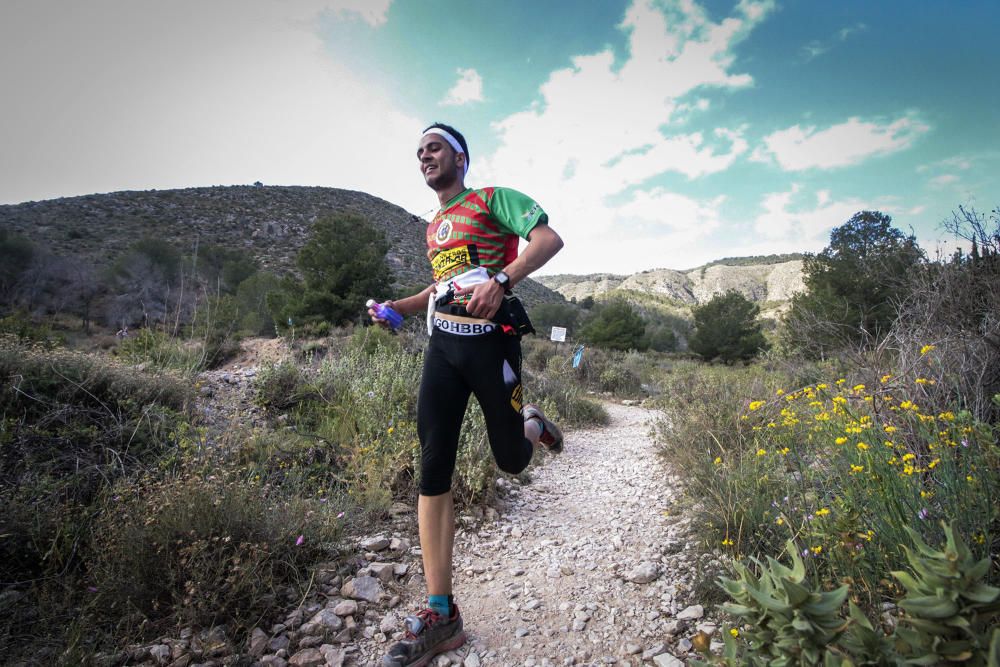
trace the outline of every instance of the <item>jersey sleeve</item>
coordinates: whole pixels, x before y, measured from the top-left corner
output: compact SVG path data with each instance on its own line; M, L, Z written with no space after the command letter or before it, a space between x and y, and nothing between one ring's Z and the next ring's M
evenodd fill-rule
M548 224L548 216L537 202L520 192L509 188L495 188L488 202L490 211L495 220L505 229L518 236L526 239L531 230L539 224Z

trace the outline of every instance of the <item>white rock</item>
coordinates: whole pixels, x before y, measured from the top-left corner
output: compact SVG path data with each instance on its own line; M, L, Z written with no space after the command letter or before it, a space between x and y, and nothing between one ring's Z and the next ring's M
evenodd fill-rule
M658 578L660 573L657 564L648 561L641 564L628 573L625 578L633 583L644 584L649 583Z
M679 620L694 620L702 618L704 615L704 609L702 605L693 605L684 609L684 610L677 614L676 618Z
M345 597L370 602L377 602L382 594L382 588L378 580L370 576L363 576L352 579L345 583L341 590L341 594Z
M333 608L333 612L339 616L350 616L356 614L358 611L358 603L354 600L345 600L340 602Z
M653 657L653 663L658 667L684 667L684 663L680 660L668 653L663 653Z

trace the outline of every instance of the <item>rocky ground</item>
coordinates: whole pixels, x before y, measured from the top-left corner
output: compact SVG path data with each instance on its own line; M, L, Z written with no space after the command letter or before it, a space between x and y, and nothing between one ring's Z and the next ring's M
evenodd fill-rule
M657 458L649 425L659 414L639 406L608 403L609 426L566 432L566 451L532 468L530 484L506 476L498 480L497 504L459 516L455 550L455 592L470 640L463 648L438 657L433 665L684 665L697 646L719 648L719 631L692 589L695 571L720 567L712 557L698 556L688 535L688 519L674 507L680 485ZM135 650L129 663L179 666L241 664L310 667L326 665L377 665L389 646L402 636L403 619L423 606L425 593L413 505L399 503L393 506L391 523L375 534L356 537L357 556L349 574L338 564L317 568L308 596L293 603L281 623L256 629L247 646L230 646L220 628L169 639ZM206 377L203 397L230 418L247 409L246 391L255 373L252 366L235 366Z

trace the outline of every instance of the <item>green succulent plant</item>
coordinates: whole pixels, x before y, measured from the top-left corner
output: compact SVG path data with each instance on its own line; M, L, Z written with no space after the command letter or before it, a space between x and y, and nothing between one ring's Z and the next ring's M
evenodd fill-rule
M977 560L951 525L944 524L946 541L943 550L933 549L924 542L916 531L906 528L914 548L903 547L912 572L894 571L893 575L907 591L899 606L904 612L896 635L909 649L908 665L933 665L946 662L973 665L1000 665L1000 630L997 625L1000 608L1000 589L985 583L992 565L989 557Z
M824 592L813 591L804 583L806 572L804 563L793 542L789 541L786 548L792 559L792 567L787 567L770 556L765 563L753 559L760 572L759 576L742 563L735 564L737 579L720 579L720 586L733 598L734 602L723 605L723 610L753 627L744 635L757 658L755 663L774 666L838 664L842 662L828 662L825 649L842 634L849 622L841 617L840 612L848 592L847 586Z

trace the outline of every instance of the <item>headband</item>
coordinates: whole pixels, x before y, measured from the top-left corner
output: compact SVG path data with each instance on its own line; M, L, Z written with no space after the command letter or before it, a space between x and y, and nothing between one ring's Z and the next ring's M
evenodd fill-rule
M454 150L457 153L461 153L466 156L464 167L464 174L467 174L470 160L466 151L461 146L454 136L444 129L437 127L432 127L424 132L421 136L422 138L430 134L435 134L440 136L446 140Z

